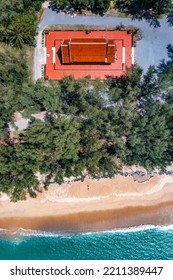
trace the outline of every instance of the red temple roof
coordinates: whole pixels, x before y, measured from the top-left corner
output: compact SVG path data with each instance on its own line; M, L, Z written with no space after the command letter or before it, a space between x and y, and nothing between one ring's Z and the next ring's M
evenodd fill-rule
M61 46L62 63L113 63L115 60L115 55L116 49L115 44L115 40L101 39L97 38L97 39L92 38L94 39L76 39L64 40Z

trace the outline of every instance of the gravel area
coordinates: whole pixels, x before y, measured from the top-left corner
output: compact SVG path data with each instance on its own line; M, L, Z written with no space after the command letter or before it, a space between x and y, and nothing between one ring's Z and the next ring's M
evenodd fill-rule
M20 130L18 131L22 130L27 129L30 123L30 119L24 119L24 118L20 120L14 122L14 126L13 124L9 124L9 131L13 132L12 131Z

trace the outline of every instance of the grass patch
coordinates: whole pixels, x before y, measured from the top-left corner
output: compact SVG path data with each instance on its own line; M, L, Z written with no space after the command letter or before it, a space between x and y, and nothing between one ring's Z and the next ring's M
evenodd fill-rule
M49 31L78 31L76 30L82 31L89 30L93 31L102 30L122 30L120 31L132 30L134 35L134 39L135 41L143 39L142 38L142 30L139 28L132 26L126 26L120 23L119 25L113 26L107 26L103 25L99 26L95 25L55 25L47 26L44 32Z
M15 130L17 131L13 131L12 134L13 138L17 138L16 139L20 137L20 134L24 134L22 135L26 134L26 131L24 130Z
M8 52L12 53L13 57L18 58L16 59L21 59L21 50L13 47L2 42L0 44L0 53L5 54Z
M109 8L105 15L109 17L109 16L114 17L126 18L130 18L133 16L129 15L125 14L126 13L121 12L116 9L112 7L113 8Z
M61 31L75 31L80 30L78 31L91 30L116 30L116 26L106 26L100 25L102 26L92 25L51 25L46 27L45 32L46 30Z
M134 30L137 28L133 26L127 26L121 24L121 23L118 25L113 25L115 26L107 25L51 25L46 27L44 31L50 31L48 30L57 31L77 31L77 30L81 31L90 30L94 31L101 30L126 30L130 29ZM121 29L120 27L121 25Z
M43 14L45 9L43 8L42 7L40 11L39 11L37 15L38 23L41 21Z
M29 107L31 108L28 108L21 112L22 117L26 119L30 119L32 116L30 115L38 113L41 111L39 109L34 107Z
M25 46L24 49L26 59L26 63L29 71L29 76L32 80L33 78L34 72L33 72L34 56L34 49L33 47Z

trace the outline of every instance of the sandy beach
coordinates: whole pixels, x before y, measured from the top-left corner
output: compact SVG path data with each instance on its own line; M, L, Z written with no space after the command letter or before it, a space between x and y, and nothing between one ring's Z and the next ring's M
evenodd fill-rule
M105 179L95 180L87 179L83 182L74 182L61 185L51 184L48 191L44 191L38 194L37 199L29 198L25 201L20 201L13 204L5 194L1 194L0 199L0 227L14 231L20 228L51 231L72 231L76 232L106 230L150 224L155 225L173 224L173 176L161 175L156 175L148 181L141 183L134 181L132 177L127 177L119 175L111 179Z

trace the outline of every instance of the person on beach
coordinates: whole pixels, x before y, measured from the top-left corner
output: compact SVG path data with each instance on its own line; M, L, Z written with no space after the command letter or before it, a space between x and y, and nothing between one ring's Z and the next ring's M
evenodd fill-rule
M89 192L89 185L87 185L87 189Z

